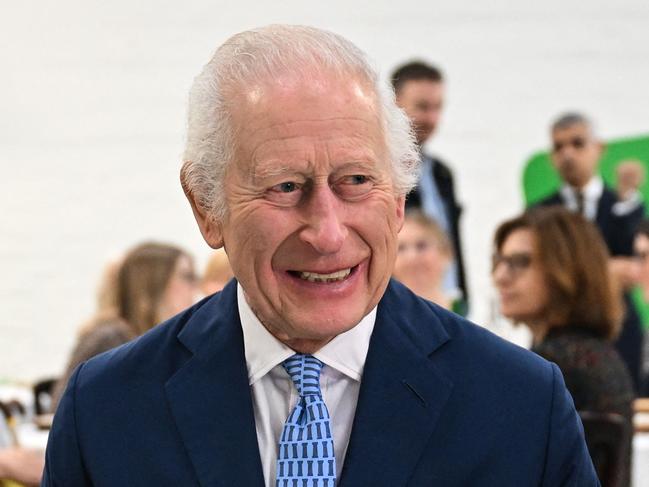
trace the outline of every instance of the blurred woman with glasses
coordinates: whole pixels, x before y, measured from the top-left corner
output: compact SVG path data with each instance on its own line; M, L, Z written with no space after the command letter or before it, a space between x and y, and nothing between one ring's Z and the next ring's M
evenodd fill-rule
M617 413L623 417L629 433L625 445L625 462L621 485L628 485L630 471L633 391L631 377L611 341L619 334L622 316L621 294L611 276L608 266L608 252L596 227L581 216L560 207L546 207L533 209L500 225L495 232L492 277L499 294L501 313L508 318L529 325L534 337L533 351L558 365L562 371L568 389L572 394L577 410L599 413ZM599 458L593 458L597 469Z

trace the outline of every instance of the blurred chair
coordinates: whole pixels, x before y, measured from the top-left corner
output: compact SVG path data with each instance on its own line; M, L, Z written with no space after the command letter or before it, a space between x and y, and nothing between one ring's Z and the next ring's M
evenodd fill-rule
M52 399L52 395L53 389L58 379L56 378L47 378L49 379L44 379L37 382L33 385L34 405L34 413L38 416L49 412Z
M16 418L16 414L20 412L20 409L17 409L15 405L16 401L6 402L0 401L0 449L17 445L17 438L15 430Z
M626 450L628 448L630 431L628 427L628 423L621 414L580 411L579 414L583 423L587 445L602 487L622 487L624 481L623 477L625 459L628 456Z

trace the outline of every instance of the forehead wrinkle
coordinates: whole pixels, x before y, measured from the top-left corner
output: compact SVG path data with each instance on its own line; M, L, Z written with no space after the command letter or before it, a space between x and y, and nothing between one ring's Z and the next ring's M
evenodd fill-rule
M256 132L272 132L272 138L281 140L300 137L300 134L295 134L287 133L293 126L301 124L314 125L339 122L359 122L365 126L361 131L358 127L352 132L360 132L364 134L370 132L375 121L379 130L379 134L384 135L378 120L370 120L360 117L329 117L327 118L309 119L283 120L275 121L271 119L271 123L265 126L253 130ZM347 133L348 129L341 127L332 127L332 138L336 132L342 132ZM318 134L321 136L326 134Z
M272 175L283 172L295 172L295 168L288 163L310 165L316 162L318 152L324 148L327 161L343 160L345 162L368 165L378 163L381 159L381 153L385 151L385 147L377 147L381 141L362 140L361 144L357 139L363 139L363 136L351 135L342 137L338 134L332 134L324 139L319 138L307 146L300 146L292 147L288 142L293 140L297 143L300 139L309 138L309 135L271 137L257 144L250 157L251 164L255 173L263 176ZM272 146L279 143L278 147Z
M371 127L361 130L357 128L353 130L342 128L336 128L325 133L316 134L292 133L286 133L290 128L291 125L307 123L312 123L316 124L324 122L335 121L339 120L348 121L352 120L364 123L366 125L370 125L370 122L361 118L347 118L339 117L323 120L303 120L287 121L273 123L265 127L253 130L257 137L262 139L253 150L253 155L257 153L266 145L276 142L283 142L291 140L297 140L305 138L316 138L322 141L326 141L343 137L350 139L354 139L365 136L371 132ZM379 137L379 142L384 142L383 137Z

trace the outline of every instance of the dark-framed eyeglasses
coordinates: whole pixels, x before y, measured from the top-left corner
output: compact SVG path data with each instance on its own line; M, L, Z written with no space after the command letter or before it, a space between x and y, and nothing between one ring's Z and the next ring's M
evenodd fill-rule
M492 255L492 274L496 271L501 264L504 264L506 269L509 274L515 277L519 275L531 265L532 261L532 254L527 252L514 253L507 255L503 255L497 252Z

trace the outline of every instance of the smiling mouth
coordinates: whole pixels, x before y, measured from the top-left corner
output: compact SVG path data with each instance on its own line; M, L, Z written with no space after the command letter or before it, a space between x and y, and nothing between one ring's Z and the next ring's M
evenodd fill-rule
M288 271L291 275L303 280L316 283L330 283L343 281L349 277L358 266L352 267L329 273L320 273L305 271Z

